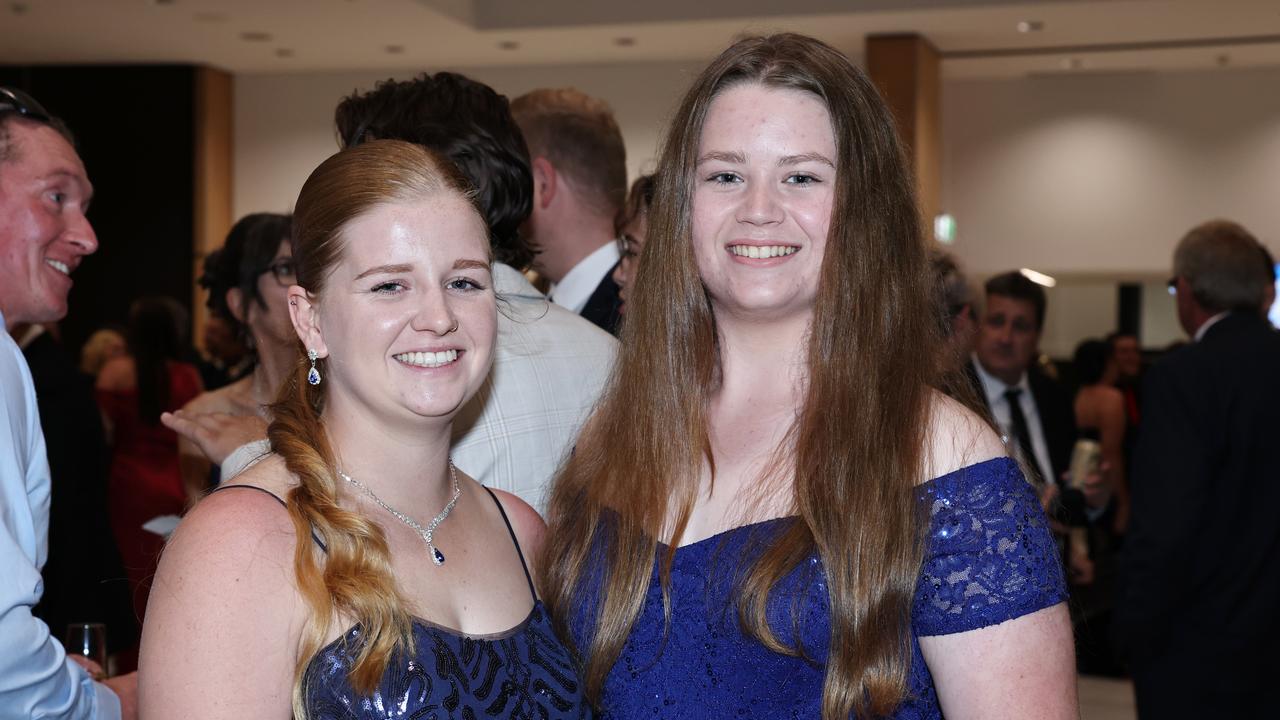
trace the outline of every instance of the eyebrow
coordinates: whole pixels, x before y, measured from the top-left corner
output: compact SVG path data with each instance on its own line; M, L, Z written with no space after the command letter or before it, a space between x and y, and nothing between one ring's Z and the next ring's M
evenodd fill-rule
M484 261L472 259L458 259L453 266L453 270L472 269L477 269L491 272L492 268L490 263Z
M408 264L393 264L391 265L383 265L374 267L366 270L355 277L356 281L372 275L379 274L404 273L412 271L413 266Z
M739 152L717 151L711 151L700 157L697 162L699 165L705 162L712 161L719 161L742 164L746 162L745 155Z
M791 166L808 162L817 162L835 168L834 163L827 157L819 153L800 153L802 154L791 155L780 157L777 163L779 167ZM711 161L719 161L734 164L744 164L748 161L743 153L731 151L712 151L705 154L698 159L698 165Z
M785 156L779 159L778 164L780 167L801 164L807 162L817 162L834 168L835 166L833 162L825 156L819 153L803 153L795 155Z

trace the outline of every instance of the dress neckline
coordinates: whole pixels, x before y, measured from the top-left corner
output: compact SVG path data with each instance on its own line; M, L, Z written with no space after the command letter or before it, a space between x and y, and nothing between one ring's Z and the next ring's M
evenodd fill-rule
M676 553L706 545L712 541L723 540L726 536L744 531L759 530L778 525L785 521L791 521L797 519L797 515L786 515L757 521L726 529L702 539L678 546L674 549ZM961 476L974 469L994 464L1013 463L1012 457L1004 456L998 456L965 466L925 481L916 486L916 492L927 491L930 487L954 477ZM664 550L671 546L659 541L658 548Z

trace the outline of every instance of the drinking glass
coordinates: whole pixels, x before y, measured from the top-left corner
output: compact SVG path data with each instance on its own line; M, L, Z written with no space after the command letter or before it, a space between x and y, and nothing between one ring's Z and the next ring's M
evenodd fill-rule
M96 663L105 672L107 665L106 625L102 623L70 623L67 627L64 646L69 654L80 655Z

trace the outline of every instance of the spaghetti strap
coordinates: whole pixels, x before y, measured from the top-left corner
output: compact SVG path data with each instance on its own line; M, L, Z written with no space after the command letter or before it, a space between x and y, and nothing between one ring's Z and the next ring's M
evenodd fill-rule
M223 490L238 488L243 488L257 490L270 496L288 510L288 506L285 500L269 490L255 485L245 484L224 484L217 487L210 491L206 496ZM313 529L311 532L312 539L321 550L327 553L327 548L325 544L318 536Z
M525 575L528 583L531 595L536 604L538 597L527 564L518 540L508 517L500 501L489 487L484 487L491 497L497 506L507 528L520 560Z

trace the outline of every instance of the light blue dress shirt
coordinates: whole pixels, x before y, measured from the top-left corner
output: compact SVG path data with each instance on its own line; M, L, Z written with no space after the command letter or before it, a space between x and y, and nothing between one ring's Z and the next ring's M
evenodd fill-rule
M43 593L41 570L47 558L50 497L50 473L31 375L18 347L7 332L0 331L0 720L17 719L119 720L121 713L117 696L103 684L95 683L84 669L67 659L62 646L52 638L48 626L30 613ZM5 325L0 313L0 329Z

